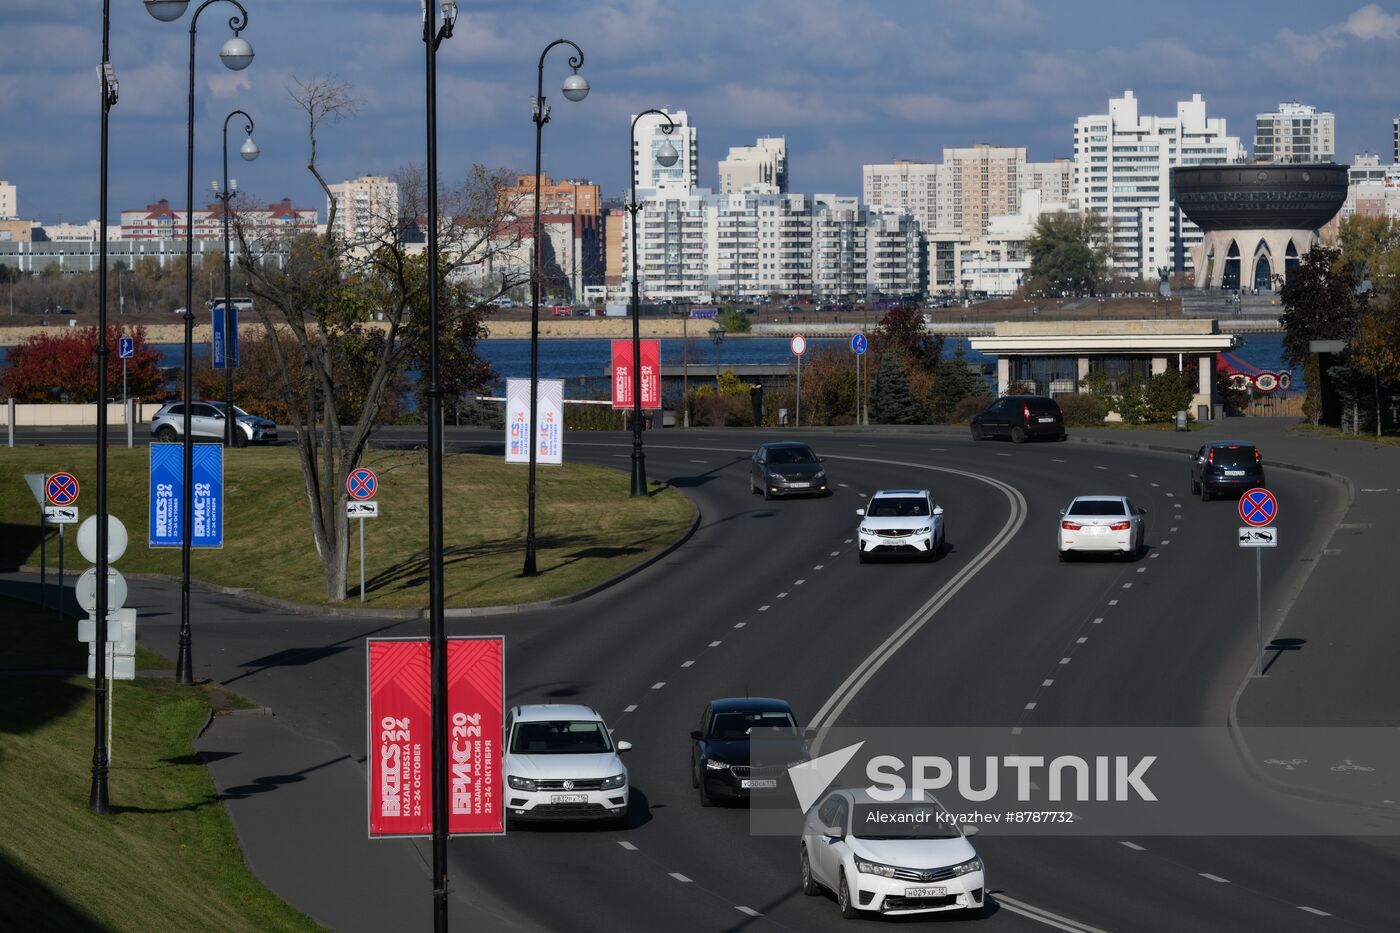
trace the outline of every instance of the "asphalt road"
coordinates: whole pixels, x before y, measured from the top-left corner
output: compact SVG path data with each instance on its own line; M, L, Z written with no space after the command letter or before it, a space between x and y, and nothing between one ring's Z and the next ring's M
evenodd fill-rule
M1185 461L1162 453L1085 445L980 443L949 435L823 434L812 438L837 489L826 499L766 502L748 494L745 470L757 433L690 431L648 435L648 473L690 495L703 516L694 538L652 568L589 600L552 611L449 622L451 634L505 633L509 702L586 702L601 711L619 738L631 741L632 815L626 831L571 827L518 830L499 840L453 840L451 878L463 901L487 904L492 917L527 930L810 930L846 928L830 898L800 896L793 841L751 836L745 808L701 808L688 779L688 734L708 699L745 693L786 697L805 723L870 726L1220 725L1255 652L1253 574L1234 542L1235 505L1188 497ZM1400 848L1393 840L1326 837L1001 837L986 832L977 839L995 899L978 929L1228 930L1395 929ZM196 634L196 670L275 709L287 727L357 761L364 759L363 636L422 632L424 625L276 619L226 598ZM930 486L947 511L949 552L936 564L858 564L853 547L857 508L874 488ZM1059 507L1083 493L1126 494L1148 509L1150 551L1138 562L1057 562L1051 543ZM1265 595L1274 610L1290 602L1345 504L1339 488L1322 478L1276 469L1268 481L1290 508L1289 533L1265 565ZM571 436L568 457L626 468L628 438L607 434ZM142 636L169 654L174 643L174 618L154 616ZM453 449L500 450L496 436L448 431ZM1223 782L1249 782L1235 762L1207 762ZM296 904L297 886L267 879ZM413 442L406 432L386 432L380 442ZM393 894L426 901L427 888Z

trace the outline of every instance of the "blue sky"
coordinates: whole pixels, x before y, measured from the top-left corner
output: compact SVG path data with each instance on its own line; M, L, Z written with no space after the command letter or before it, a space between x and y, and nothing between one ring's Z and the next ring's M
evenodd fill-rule
M684 108L699 128L702 184L714 185L717 159L762 135L787 136L793 191L860 194L862 164L896 157L937 160L942 146L1025 145L1034 160L1070 155L1072 121L1131 87L1149 113L1174 113L1176 100L1198 91L1249 145L1255 113L1295 98L1337 113L1339 159L1366 150L1390 157L1390 121L1400 108L1400 2L1172 2L1061 0L641 0L462 2L457 32L439 51L439 158L444 179L458 177L474 162L529 172L533 164L533 125L528 114L540 49L562 35L583 46L592 94L572 105L557 90L568 70L562 46L547 60L545 84L555 118L545 129L544 168L552 176L587 176L614 196L628 183L627 115L645 107ZM216 2L201 16L197 66L196 200L220 170L220 127L227 112L240 107L254 115L263 156L253 165L236 164L240 187L265 200L286 197L324 212L324 200L306 170L306 128L285 90L291 79L335 75L354 84L362 112L323 133L320 164L331 181L423 161L423 57L417 0L246 0L256 61L245 72L228 72L216 59L234 6ZM48 221L83 221L97 215L99 4L96 0L0 0L0 177L18 185L20 214ZM134 0L113 0L112 55L123 93L111 119L111 214L163 197L183 202L188 20L159 24Z

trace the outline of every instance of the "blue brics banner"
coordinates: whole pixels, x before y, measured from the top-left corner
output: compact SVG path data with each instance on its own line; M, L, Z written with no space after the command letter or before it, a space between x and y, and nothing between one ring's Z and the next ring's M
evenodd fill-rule
M178 547L182 545L183 495L183 445L156 443L150 445L149 547ZM221 548L223 544L223 446L216 444L194 444L193 451L192 547Z
M216 369L222 369L228 366L239 368L239 353L237 301L226 309L220 300L211 306L212 367Z

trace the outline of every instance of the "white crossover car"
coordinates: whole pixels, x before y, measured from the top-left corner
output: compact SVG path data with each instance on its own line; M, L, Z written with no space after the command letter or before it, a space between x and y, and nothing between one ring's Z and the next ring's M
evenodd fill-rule
M936 560L942 552L945 534L944 511L934 500L929 490L910 490L881 490L873 494L866 507L856 511L862 518L858 532L858 555L861 562L880 556L916 556L926 560Z
M808 814L800 844L801 885L804 895L816 895L824 889L834 892L843 916L852 920L867 911L884 915L904 915L948 911L981 912L987 894L983 863L966 836L976 833L976 826L961 828L935 799L907 793L893 802L877 802L864 790L834 790Z
M518 705L509 711L505 725L507 741L503 765L506 782L506 814L511 821L538 819L607 819L620 826L626 824L628 803L628 772L618 756L631 748L630 742L614 742L600 714L587 706L567 704Z
M1065 561L1075 554L1090 553L1120 554L1132 558L1140 557L1146 548L1145 509L1135 508L1126 496L1081 496L1074 499L1067 509L1061 510L1057 541L1060 561Z

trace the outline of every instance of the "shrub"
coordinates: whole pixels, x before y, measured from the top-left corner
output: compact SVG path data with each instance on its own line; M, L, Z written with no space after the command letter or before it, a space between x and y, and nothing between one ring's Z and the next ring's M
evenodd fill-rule
M996 397L989 395L972 395L964 398L955 403L952 409L949 423L968 423L973 415L980 413L996 401Z
M1186 373L1170 370L1152 376L1145 391L1146 419L1152 422L1173 422L1178 411L1189 409L1195 386Z
M1093 394L1081 393L1061 396L1057 400L1067 426L1086 427L1102 424L1108 409L1102 400Z

